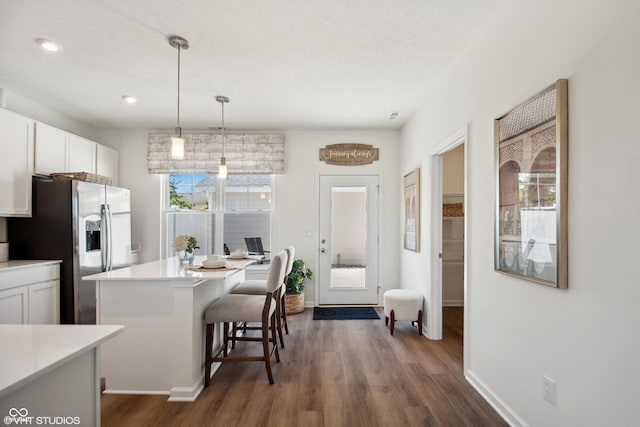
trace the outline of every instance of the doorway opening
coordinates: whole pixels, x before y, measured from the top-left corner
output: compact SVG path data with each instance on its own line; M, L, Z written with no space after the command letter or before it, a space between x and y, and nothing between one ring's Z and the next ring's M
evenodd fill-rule
M468 215L468 192L468 154L467 126L465 125L445 139L430 152L431 182L430 212L432 220L430 226L430 284L428 293L427 320L427 337L437 340L442 339L442 329L443 304L454 306L464 306L466 297L466 248L465 239L468 224L463 218ZM443 279L448 284L453 277L454 284L443 289ZM463 323L466 327L466 316Z
M447 307L464 307L464 142L456 147L442 154L442 244L441 248L442 258L442 306Z

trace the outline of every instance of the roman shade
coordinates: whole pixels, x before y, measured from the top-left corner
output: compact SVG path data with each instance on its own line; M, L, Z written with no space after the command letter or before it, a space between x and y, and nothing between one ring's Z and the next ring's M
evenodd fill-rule
M147 151L148 169L150 174L197 173L217 174L222 154L222 136L217 132L182 132L185 139L185 154L183 159L171 159L171 133L150 133L148 137ZM230 174L283 174L285 169L285 139L284 134L265 133L226 133L225 137L224 152L228 169Z

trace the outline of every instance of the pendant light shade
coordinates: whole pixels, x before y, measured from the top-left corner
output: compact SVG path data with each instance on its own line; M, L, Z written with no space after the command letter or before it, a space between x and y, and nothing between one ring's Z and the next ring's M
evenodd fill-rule
M222 154L220 164L218 171L218 179L226 179L228 175L228 169L227 171L226 161L224 153L225 139L224 133L225 129L224 122L224 104L229 102L229 98L222 96L216 96L216 101L221 103L222 111L221 129L222 135Z
M174 137L171 138L171 157L174 159L183 159L184 157L184 138L174 136Z
M218 170L218 175L219 179L226 179L228 175L227 167L225 163L225 159L223 156L221 159L221 163Z
M181 37L173 35L175 36L170 36L168 40L170 45L178 50L178 55L177 92L177 123L175 129L175 135L172 139L171 150L171 157L174 159L184 159L184 137L183 139L180 124L180 80L181 50L190 48L187 40Z

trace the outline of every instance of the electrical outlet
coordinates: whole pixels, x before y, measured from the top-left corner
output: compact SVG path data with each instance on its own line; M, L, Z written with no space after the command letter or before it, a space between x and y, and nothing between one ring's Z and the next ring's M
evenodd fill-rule
M543 390L542 395L545 400L554 405L556 404L556 385L555 381L543 374Z

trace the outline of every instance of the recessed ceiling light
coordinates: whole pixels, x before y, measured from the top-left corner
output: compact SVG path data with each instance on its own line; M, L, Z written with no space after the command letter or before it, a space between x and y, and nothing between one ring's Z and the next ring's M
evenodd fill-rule
M42 48L48 51L52 52L56 52L60 50L60 46L58 45L54 42L50 40L42 38L40 38L35 41L42 47Z
M133 104L137 103L138 100L135 97L127 95L123 95L121 98L127 103L129 104Z
M398 117L399 113L400 112L394 112L390 113L388 120L389 119L390 120L394 120Z

